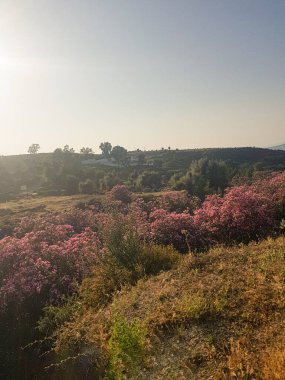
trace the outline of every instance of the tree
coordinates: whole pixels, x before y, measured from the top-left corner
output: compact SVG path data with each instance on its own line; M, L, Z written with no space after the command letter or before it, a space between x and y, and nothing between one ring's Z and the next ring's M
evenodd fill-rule
M65 145L63 149L63 152L66 153L75 153L75 150L74 149L69 147L69 145Z
M86 147L82 147L80 151L81 154L88 155L93 154L93 152L92 148Z
M145 171L139 175L137 181L137 187L143 190L159 190L161 187L162 186L161 181L161 176L158 172L152 171Z
M113 159L119 164L117 165L122 165L126 163L127 159L127 150L124 148L120 146L115 146L112 150L110 154Z
M28 149L28 153L30 154L34 154L38 153L39 149L40 149L40 145L38 144L32 144Z
M190 194L195 195L203 199L204 199L207 194L216 193L223 193L224 189L229 185L229 176L230 164L229 164L222 160L209 159L205 157L198 160L193 161L190 166L188 170L185 174L181 176L174 174L171 178L169 182L173 189L178 190L186 189Z
M105 158L109 158L110 156L110 152L111 154L112 147L111 143L107 142L102 142L99 147L101 149L102 153Z

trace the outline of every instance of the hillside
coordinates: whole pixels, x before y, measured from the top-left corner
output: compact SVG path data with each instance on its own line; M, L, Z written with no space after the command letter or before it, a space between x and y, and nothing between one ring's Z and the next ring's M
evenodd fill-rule
M279 150L285 150L285 144L280 144L282 145L277 145L270 148L270 149Z
M279 171L285 169L285 151L256 148L221 148L215 149L170 150L124 152L124 158L117 161L110 158L104 158L99 154L80 154L69 151L58 150L53 153L42 153L29 155L9 156L1 156L0 161L0 200L7 201L29 193L36 193L40 195L62 195L104 193L119 183L127 184L132 191L159 191L166 188L185 189L192 194L203 197L205 194L198 189L201 185L190 183L194 171L196 176L212 176L220 169L213 181L214 182L206 192L222 191L231 184L233 179L239 177L252 177L256 172L265 171ZM206 177L203 187L207 188Z
M270 240L234 248L215 248L205 255L194 256L188 255L182 259L177 269L166 272L147 280L142 280L135 286L125 290L116 296L111 305L98 311L90 305L89 299L91 295L92 283L82 297L83 312L62 329L58 337L58 350L69 347L81 347L75 354L85 353L91 356L98 352L98 347L105 347L111 356L111 360L116 367L116 376L107 378L144 380L199 379L247 379L270 380L284 379L285 367L285 289L284 284L285 262L285 237L274 240ZM137 359L129 361L128 354Z

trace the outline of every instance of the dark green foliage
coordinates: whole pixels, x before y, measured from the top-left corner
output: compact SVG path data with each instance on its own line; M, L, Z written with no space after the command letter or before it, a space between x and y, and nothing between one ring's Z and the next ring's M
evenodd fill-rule
M37 327L38 331L47 335L51 335L55 330L55 329L59 327L64 323L73 318L76 313L80 310L80 302L76 294L68 298L59 306L50 305L43 308L43 312L44 316L39 320Z
M101 149L102 153L105 158L109 158L110 157L110 153L112 149L112 145L108 142L104 142L100 144L99 148Z
M114 186L121 183L121 179L118 177L117 173L113 172L110 172L100 178L99 182L100 190L103 192L111 190Z
M160 173L153 171L145 171L139 175L137 179L137 187L141 190L146 191L157 190L161 189L162 183L162 179Z
M43 153L15 156L0 157L0 200L5 201L13 198L22 193L21 187L26 187L26 192L38 192L42 194L55 194L72 193L75 189L75 180L67 176L75 176L78 182L84 182L88 179L93 180L96 191L107 191L117 184L127 184L132 191L159 191L166 187L178 189L187 189L191 193L199 193L202 197L210 191L220 192L229 184L243 183L254 177L257 172L264 171L277 171L285 169L285 152L267 149L249 148L206 149L180 150L168 150L137 152L128 152L122 147L117 146L112 150L111 143L101 143L104 157L109 158L111 150L113 158L100 165L101 155L92 154L92 161L89 153L87 159L86 154L79 154L67 145L62 148L58 148L52 153ZM224 171L224 165L226 165L226 177ZM114 163L117 164L114 170Z
M115 146L110 153L110 156L116 161L118 165L126 165L127 161L128 154L126 149L120 146Z
M223 192L226 187L229 186L229 176L228 174L230 165L224 161L220 160L210 160L206 158L202 158L201 160L195 161L191 164L189 169L186 174L180 177L176 174L171 178L170 183L174 189L178 190L185 189L191 194L204 198L208 194L215 193L219 193Z

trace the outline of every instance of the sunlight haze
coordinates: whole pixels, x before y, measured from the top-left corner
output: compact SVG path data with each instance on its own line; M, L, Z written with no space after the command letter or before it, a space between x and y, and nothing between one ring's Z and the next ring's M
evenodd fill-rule
M40 143L41 152L49 152L66 144L78 150L83 146L91 146L98 154L101 141L109 141L114 145L121 145L129 149L191 148L239 146L271 146L285 143L285 2L281 0L264 1L180 0L84 0L10 0L0 2L0 155L27 153L29 144Z

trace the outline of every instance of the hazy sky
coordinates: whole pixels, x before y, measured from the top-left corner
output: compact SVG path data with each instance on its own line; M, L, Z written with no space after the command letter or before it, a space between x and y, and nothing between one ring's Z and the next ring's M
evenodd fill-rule
M166 147L179 148L240 146L267 146L285 143L285 0L0 0L0 154L25 153L30 143L39 143L43 152L68 144L77 150L84 146L92 146L97 153L100 142L105 141L131 149L137 148L146 149Z

